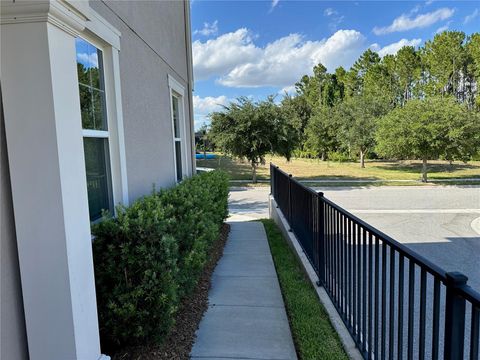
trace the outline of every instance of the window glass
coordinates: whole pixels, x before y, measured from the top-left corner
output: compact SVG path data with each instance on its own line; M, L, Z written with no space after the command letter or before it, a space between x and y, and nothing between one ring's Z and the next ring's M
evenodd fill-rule
M172 109L173 115L172 113L173 118L174 132L174 137L176 138L180 138L179 125L179 110L178 99L176 96L172 96Z
M98 219L102 216L102 210L111 208L111 200L109 195L110 181L108 163L108 148L107 139L101 138L88 138L84 138L84 144L86 171L90 220L94 221Z
M84 129L107 130L105 97L103 61L103 52L91 44L82 39L76 38L76 48L77 70L79 82L79 88L81 105L82 125Z
M84 135L84 142L85 162L90 220L94 221L100 218L103 210L111 211L113 207L109 154L108 148L109 144L107 126L104 75L102 52L94 46L82 39L76 39L76 51L82 125L83 130L96 130L98 131Z
M181 181L183 179L182 168L182 162L181 145L181 141L175 141L175 153L176 161L177 177L177 181Z

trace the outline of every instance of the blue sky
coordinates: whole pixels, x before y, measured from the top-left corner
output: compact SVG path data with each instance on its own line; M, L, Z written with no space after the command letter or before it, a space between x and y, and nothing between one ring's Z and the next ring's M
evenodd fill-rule
M382 55L395 52L404 45L420 46L427 40L432 39L436 33L446 30L461 30L468 34L480 31L480 1L288 1L284 0L258 1L218 1L192 0L192 27L195 85L194 100L195 124L197 128L208 120L207 114L239 96L250 96L257 100L272 94L278 94L278 100L285 91L292 91L294 83L304 74L311 74L313 65L321 61L331 72L340 65L348 68L362 52L371 47Z

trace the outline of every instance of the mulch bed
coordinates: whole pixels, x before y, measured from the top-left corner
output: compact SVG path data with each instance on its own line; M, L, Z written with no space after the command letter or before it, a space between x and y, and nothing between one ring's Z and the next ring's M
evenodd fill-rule
M208 307L208 294L211 282L211 277L217 263L222 256L224 247L227 240L231 225L223 224L219 238L212 246L210 250L208 261L196 287L191 296L183 300L179 307L175 321L175 324L166 342L160 346L154 345L145 346L130 348L120 351L111 358L114 360L188 360L195 338L195 333L204 314Z

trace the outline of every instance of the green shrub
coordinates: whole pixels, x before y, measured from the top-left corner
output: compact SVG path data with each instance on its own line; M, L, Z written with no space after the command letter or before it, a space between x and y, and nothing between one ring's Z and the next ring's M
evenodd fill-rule
M116 218L106 218L92 228L96 238L93 245L97 298L102 346L110 348L128 345L162 341L171 329L179 302L192 291L205 264L211 244L218 238L221 225L228 214L227 200L228 196L228 177L222 172L215 171L195 176L170 189L157 191L136 201L129 207L118 207Z
M328 152L328 160L338 162L349 162L353 160L346 154L346 153L338 151L330 151L332 152Z

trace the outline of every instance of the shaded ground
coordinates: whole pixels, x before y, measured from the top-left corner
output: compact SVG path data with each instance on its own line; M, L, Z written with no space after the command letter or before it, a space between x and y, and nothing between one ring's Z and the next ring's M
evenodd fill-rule
M266 164L258 168L258 179L269 179L269 163L272 162L280 167L285 171L293 174L300 179L320 179L324 178L348 180L420 180L421 166L421 161L381 161L371 160L366 162L366 169L361 169L359 163L351 162L343 163L327 161L324 162L316 159L292 159L289 163L283 157L266 157ZM447 179L451 178L462 179L480 178L480 161L466 163L456 162L450 165L448 161L429 161L429 179ZM220 168L229 173L233 180L251 180L251 166L246 162L242 162L225 157L209 160L197 160L197 165L201 167Z
M208 294L210 287L212 274L215 268L217 263L223 254L223 250L229 234L230 225L224 224L219 238L212 246L208 263L207 263L196 287L192 295L181 303L177 316L175 320L176 324L166 342L161 346L154 345L130 348L117 353L112 358L112 360L188 360L195 338L195 333L204 313L208 307Z

